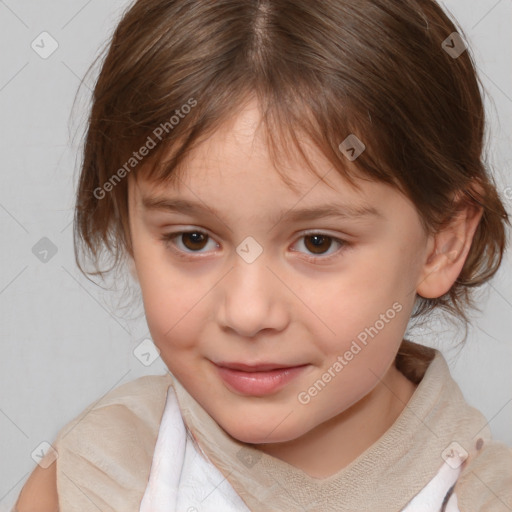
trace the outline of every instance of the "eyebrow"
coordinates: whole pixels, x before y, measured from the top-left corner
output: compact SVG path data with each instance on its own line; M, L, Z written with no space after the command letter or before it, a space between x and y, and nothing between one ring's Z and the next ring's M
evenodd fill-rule
M348 219L355 219L369 217L373 217L384 218L383 214L374 207L370 205L353 205L328 203L320 206L298 209L292 208L277 217L276 223L283 221L294 222L318 219L328 217L334 217ZM205 205L201 203L177 198L143 197L142 204L145 210L158 210L193 215L213 215L222 219L222 215L217 209Z

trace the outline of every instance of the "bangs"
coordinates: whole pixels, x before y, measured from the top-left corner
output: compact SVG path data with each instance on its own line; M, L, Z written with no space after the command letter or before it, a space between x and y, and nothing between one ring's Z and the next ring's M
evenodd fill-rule
M311 81L300 86L298 76L294 88L288 91L280 84L276 83L272 91L260 84L245 83L228 86L224 83L225 101L217 95L214 102L203 103L198 99L193 112L188 115L175 132L152 153L133 173L135 180L139 177L155 184L171 184L177 186L186 173L187 163L195 150L210 137L220 131L228 131L235 121L238 114L255 99L261 116L256 131L261 130L273 166L285 184L294 190L293 169L285 170L295 163L301 164L321 181L331 172L336 172L352 186L359 190L358 180L365 180L387 182L399 188L399 184L390 173L375 164L377 159L372 153L376 145L369 116L365 119L347 101L339 115L333 117L331 112L340 107L326 95L325 84L317 83L317 91L311 92ZM322 175L310 158L312 152L319 152L332 166ZM208 91L202 91L196 97L201 98L208 97ZM145 131L137 136L139 141L147 135ZM310 94L321 101L312 102ZM169 110L169 119L174 110ZM136 141L131 147L137 147Z

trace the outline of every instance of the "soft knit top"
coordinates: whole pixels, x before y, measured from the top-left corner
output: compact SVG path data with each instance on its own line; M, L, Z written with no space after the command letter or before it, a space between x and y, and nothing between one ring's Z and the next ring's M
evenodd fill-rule
M398 369L417 385L415 392L393 425L373 444L350 464L327 478L318 479L279 459L258 450L255 446L238 441L226 433L171 374L143 377L116 388L84 411L60 431L53 445L57 453L57 485L61 512L76 511L137 512L147 485L153 454L169 385L174 387L187 431L200 449L221 472L252 512L267 512L272 510L371 511L399 511L430 482L443 463L442 455L450 444L455 442L469 454L454 489L461 512L510 512L512 508L512 448L492 439L488 423L482 414L467 403L452 376L441 352L404 340L395 362Z

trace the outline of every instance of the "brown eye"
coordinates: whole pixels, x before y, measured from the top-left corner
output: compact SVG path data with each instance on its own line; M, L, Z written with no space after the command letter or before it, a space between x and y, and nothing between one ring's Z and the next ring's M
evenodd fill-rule
M188 249L192 251L199 250L203 249L208 241L209 235L198 232L189 232L181 234L181 239L184 246Z
M331 262L352 245L346 241L337 238L325 233L317 232L309 232L300 237L292 249L295 252L301 253L303 258L310 262L319 264Z
M205 249L215 249L220 247L211 236L210 238L209 233L198 230L190 231L180 231L163 234L161 238L165 248L170 250L180 257L187 258L199 257L200 254L204 255L212 251L204 250ZM213 247L207 248L208 244L213 245Z
M304 241L305 239L304 245L306 246L307 250L314 254L322 254L330 249L332 242L333 238L328 236L316 234L312 235L305 236Z

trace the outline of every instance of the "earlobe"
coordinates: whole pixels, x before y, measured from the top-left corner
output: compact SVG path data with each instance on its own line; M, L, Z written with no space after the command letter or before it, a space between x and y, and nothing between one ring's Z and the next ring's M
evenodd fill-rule
M436 234L431 236L427 247L426 258L416 289L417 294L425 298L438 298L448 292L460 274L462 270L473 241L473 237L483 213L483 208L470 205L459 212L449 225Z

